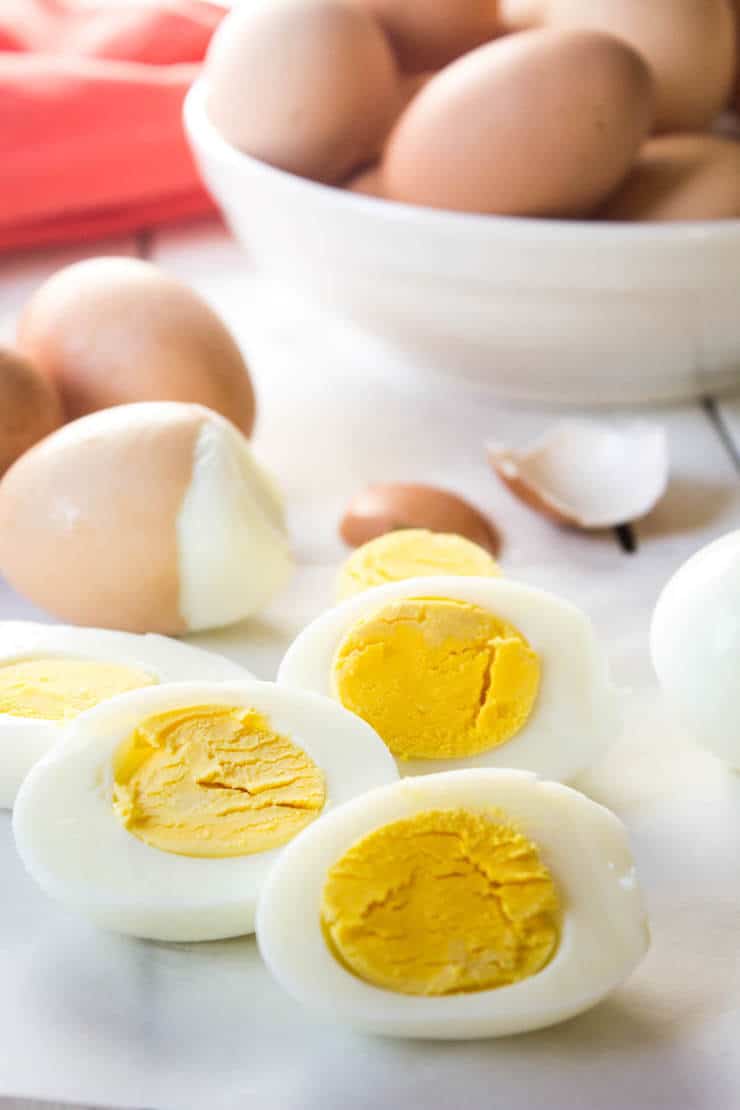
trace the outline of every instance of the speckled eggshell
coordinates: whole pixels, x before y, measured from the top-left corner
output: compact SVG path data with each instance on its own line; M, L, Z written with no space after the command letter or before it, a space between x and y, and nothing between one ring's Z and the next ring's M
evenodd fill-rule
M22 312L18 332L18 345L59 389L68 420L111 406L142 401L168 400L200 403L229 418L245 435L251 432L255 416L255 400L247 368L236 342L213 310L193 291L148 263L133 258L101 257L76 263L57 272L39 287Z
M400 75L388 41L373 16L361 7L341 0L250 0L227 15L213 39L206 60L207 112L213 124L229 143L246 153L279 168L326 183L337 183L377 156L402 102Z
M17 352L0 347L0 476L4 473L16 459L37 442L60 426L62 422L62 411L60 399L52 383L40 373L32 363Z
M619 36L640 52L649 64L656 83L656 130L667 132L679 130L700 130L706 127L727 103L735 75L735 39L732 0L546 0L544 20L549 26L562 29L591 28L609 32Z
M357 0L375 14L386 31L404 69L412 73L445 65L462 54L493 38L499 31L498 0L390 0Z
M633 169L622 187L606 204L600 214L603 219L626 221L680 221L740 218L740 142L700 133L655 137L645 144Z

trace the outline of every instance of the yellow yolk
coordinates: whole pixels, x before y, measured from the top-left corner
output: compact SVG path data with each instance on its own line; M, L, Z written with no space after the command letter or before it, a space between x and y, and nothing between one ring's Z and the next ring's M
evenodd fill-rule
M263 852L284 845L320 813L326 798L323 773L303 750L271 729L268 721L255 710L209 705L177 709L145 719L119 748L114 758L113 807L128 831L152 847L177 854L199 857L231 857Z
M115 663L58 657L40 659L36 658L0 665L0 713L18 717L56 721L63 721L74 717L102 701L131 690L155 684L157 679L141 671Z
M352 554L341 570L338 582L338 595L340 599L348 598L375 586L416 577L427 577L436 575L477 576L491 577L500 575L500 568L488 552L476 544L456 534L444 534L415 529L409 529L387 533L363 545Z
M543 970L558 946L560 926L559 898L552 877L540 858L537 848L505 820L460 810L425 812L385 825L357 841L329 870L322 894L321 923L331 950L348 970L376 986L411 995L444 995L490 989L513 984Z
M333 667L334 692L342 704L372 725L397 759L440 759L470 757L507 742L523 727L531 713L539 690L540 666L538 656L516 628L476 605L453 600L420 598L395 601L353 627L338 648Z

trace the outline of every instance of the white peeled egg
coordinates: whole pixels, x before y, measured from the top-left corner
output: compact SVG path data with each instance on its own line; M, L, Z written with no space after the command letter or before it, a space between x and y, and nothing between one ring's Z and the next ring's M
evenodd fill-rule
M127 688L179 681L233 681L253 678L249 671L225 658L182 642L151 634L142 635L104 630L39 624L32 622L0 621L0 807L12 807L18 788L31 767L57 743L66 724L76 715L75 705L65 707L60 718L20 715L17 711L11 712L5 699L9 692L2 681L12 668L15 682L29 679L21 673L29 663L40 660L60 660L73 664L112 664L135 673ZM86 675L66 678L77 686L71 693L90 706L95 699L85 687ZM50 678L41 676L40 681L48 688ZM38 691L39 676L33 679Z
M740 767L740 531L733 531L701 549L676 572L662 591L653 614L651 633L652 661L664 694L695 740L735 768Z
M478 769L404 780L371 792L343 806L307 830L286 849L265 885L257 916L257 938L264 961L285 990L319 1016L381 1034L432 1039L463 1039L519 1033L561 1022L595 1005L630 975L649 947L648 928L625 828L614 814L573 790L520 771ZM373 985L343 966L330 949L321 926L322 893L329 869L360 839L382 827L417 814L453 810L482 815L495 820L504 815L535 845L558 891L562 911L559 942L549 962L534 975L509 985L465 993L430 996L408 995ZM465 936L449 936L450 961L464 959Z
M332 674L334 658L342 641L357 623L376 614L388 604L403 599L447 599L472 604L515 626L538 655L541 671L539 690L531 714L521 729L509 740L473 756L451 759L422 758L398 760L401 775L413 775L475 767L504 767L527 770L558 781L568 781L596 762L620 733L622 720L621 694L611 683L607 661L597 642L590 619L575 606L548 593L505 579L443 576L401 581L369 590L332 608L306 627L290 647L279 669L278 682L282 685L334 697ZM408 674L408 697L418 700L419 664Z
M290 738L321 769L326 789L325 810L355 797L368 789L394 781L397 775L393 761L373 731L356 717L327 700L277 687L271 683L249 681L236 684L179 683L131 692L88 711L71 723L62 743L32 769L18 793L13 822L17 848L26 868L45 893L107 929L146 938L168 941L202 941L251 933L261 885L282 849L218 858L195 857L156 848L129 832L113 808L113 760L119 748L143 722L160 713L203 706L233 707L257 711L268 719L271 727ZM238 806L244 795L238 791L224 791L224 807Z

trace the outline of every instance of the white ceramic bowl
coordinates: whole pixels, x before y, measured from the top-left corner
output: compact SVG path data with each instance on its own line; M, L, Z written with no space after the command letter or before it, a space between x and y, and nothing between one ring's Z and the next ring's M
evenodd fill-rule
M191 88L184 109L185 127L204 180L256 268L394 347L400 363L485 382L501 397L549 402L628 403L685 398L724 391L740 383L740 220L668 225L621 225L464 215L386 202L317 184L275 169L230 147L212 126L204 110L205 91L202 79Z

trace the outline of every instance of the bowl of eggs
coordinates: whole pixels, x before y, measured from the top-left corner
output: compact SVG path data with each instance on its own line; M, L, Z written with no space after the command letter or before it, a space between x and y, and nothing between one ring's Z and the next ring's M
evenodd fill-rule
M730 389L740 378L740 336L736 324L736 291L740 277L740 143L714 125L735 101L736 15L731 0L656 0L648 8L636 0L506 0L406 5L394 0L258 0L228 14L213 40L203 77L192 87L184 108L185 126L203 177L257 272L279 280L365 334L381 340L409 373L435 371L488 384L501 397L552 402L653 402Z

